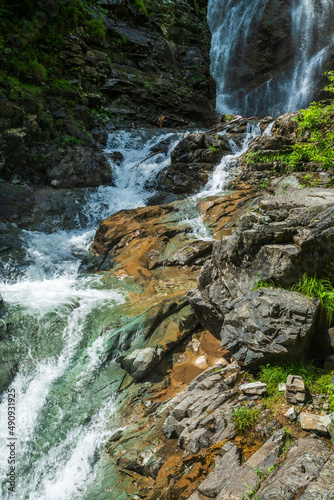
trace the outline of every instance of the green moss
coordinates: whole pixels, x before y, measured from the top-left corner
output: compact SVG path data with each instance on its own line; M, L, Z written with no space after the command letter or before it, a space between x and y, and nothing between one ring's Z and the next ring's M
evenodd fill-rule
M258 378L267 384L267 389L268 399L263 402L269 404L273 400L277 401L281 393L278 392L278 385L286 382L288 375L294 375L301 376L303 379L305 384L312 393L318 395L327 395L330 406L330 411L334 412L334 388L331 382L334 372L334 371L326 371L315 367L311 361L301 360L297 362L285 362L273 365L268 364L261 367L258 373Z

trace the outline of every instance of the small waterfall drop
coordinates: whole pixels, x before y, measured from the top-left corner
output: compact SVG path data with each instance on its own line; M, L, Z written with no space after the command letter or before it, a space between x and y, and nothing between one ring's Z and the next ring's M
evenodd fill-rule
M269 114L276 116L284 112L299 110L311 102L325 66L334 47L334 31L333 27L334 7L332 0L292 0L288 2L280 0L209 0L208 9L208 24L212 33L211 54L211 72L217 83L217 112L222 113L263 116Z

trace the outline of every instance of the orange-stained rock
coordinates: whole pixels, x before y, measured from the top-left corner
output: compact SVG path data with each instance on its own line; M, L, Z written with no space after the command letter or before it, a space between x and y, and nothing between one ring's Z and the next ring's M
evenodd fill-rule
M192 232L192 228L183 220L187 217L183 212L182 203L174 202L168 205L147 207L121 211L103 220L99 225L92 248L92 253L103 261L109 257L113 259L113 271L115 276L120 279L131 277L141 282L148 282L153 279L152 270L158 267L181 265L182 267L187 266L199 265L211 255L211 245L207 242L196 239ZM215 238L219 238L234 225L244 208L255 196L255 192L247 185L242 185L238 191L227 196L207 199L198 202L198 209L205 223Z

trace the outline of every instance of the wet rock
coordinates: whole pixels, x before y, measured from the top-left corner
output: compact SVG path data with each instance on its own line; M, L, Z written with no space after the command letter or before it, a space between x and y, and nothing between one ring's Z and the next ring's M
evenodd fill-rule
M269 500L275 498L284 498L288 500L294 499L298 494L306 489L309 484L317 478L320 473L330 454L329 448L323 442L310 438L299 439L293 447L289 451L286 459L284 463L265 479L257 493L258 497L262 500Z
M304 382L301 376L297 376L289 375L287 379L286 386L285 394L286 400L290 403L304 403L306 396L306 391Z
M136 380L140 380L142 378L150 371L152 367L156 365L158 361L158 356L155 349L150 347L146 347L148 348L139 349L132 352L123 359L123 363L124 367Z
M171 155L171 165L162 171L159 175L157 181L158 188L168 192L190 194L197 192L201 187L205 185L211 173L224 155L231 154L231 150L228 140L223 136L214 136L204 133L193 133L185 137L176 147Z
M59 163L50 166L47 170L47 177L49 181L58 181L57 187L77 187L98 186L102 184L112 184L112 175L109 163L102 153L82 147L76 147L64 156Z
M197 259L205 257L209 258L213 246L213 242L209 241L198 241L193 243L192 243L181 249L174 254L172 259L170 263L172 265L178 265L182 266L186 265L190 265Z
M148 375L154 378L154 373L153 369L169 351L175 347L194 331L198 324L198 322L186 300L182 297L163 301L148 309L124 326L122 333L122 340L124 353L117 359L133 378L138 381Z
M260 395L260 396L265 393L267 389L267 385L266 384L259 381L260 382L249 383L239 386L239 390L243 392L244 394L249 395Z

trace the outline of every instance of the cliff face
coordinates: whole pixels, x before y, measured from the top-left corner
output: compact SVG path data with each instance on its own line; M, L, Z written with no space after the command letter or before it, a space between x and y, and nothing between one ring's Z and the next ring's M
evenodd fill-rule
M215 103L215 85L209 71L210 34L206 22L206 2L194 2L190 0L147 2L121 0L83 3L79 0L73 2L61 1L50 10L27 0L25 26L11 5L2 8L3 15L1 26L5 36L0 39L3 46L0 77L0 176L7 180L28 181L37 184L44 183L59 187L93 186L113 182L100 151L106 145L107 131L120 126L140 126L144 124L156 124L158 117L164 126L186 125L190 122L206 125L216 122ZM89 164L94 164L94 175L89 174Z

